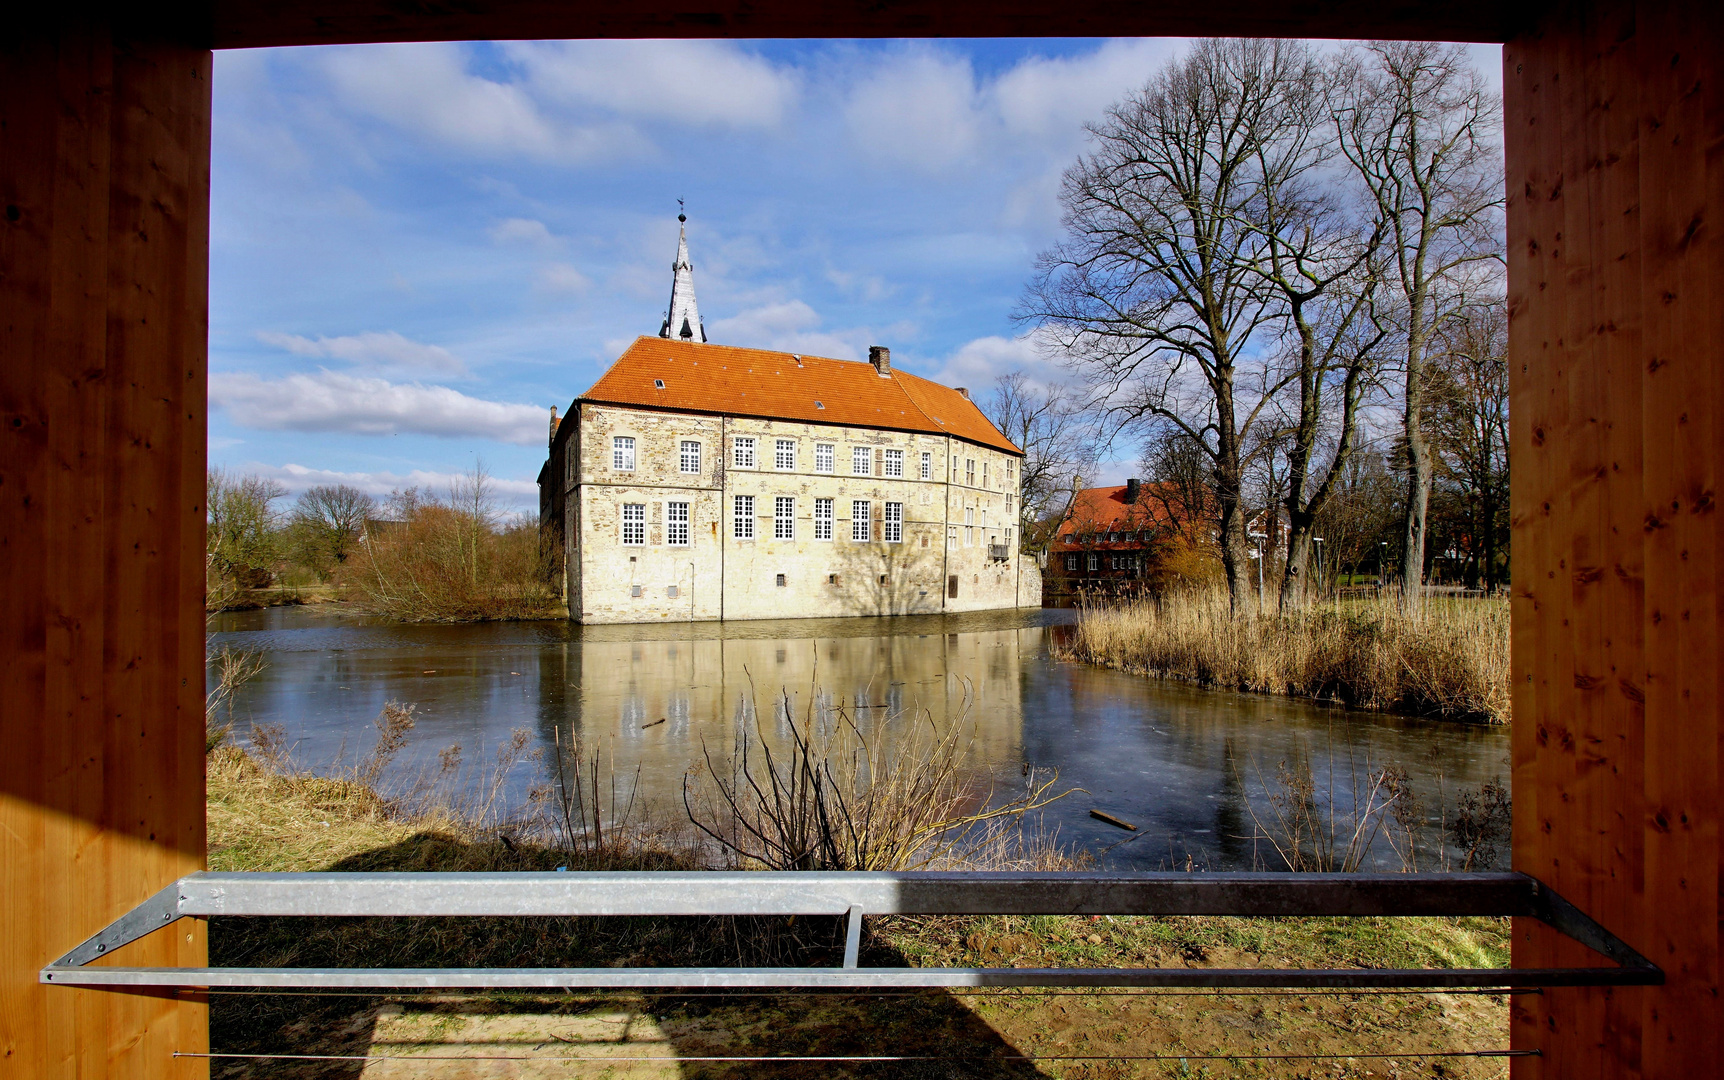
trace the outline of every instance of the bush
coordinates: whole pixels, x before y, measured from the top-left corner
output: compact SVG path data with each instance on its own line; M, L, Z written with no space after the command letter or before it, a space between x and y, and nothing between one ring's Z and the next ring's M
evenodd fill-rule
M1417 618L1407 616L1392 599L1351 601L1274 616L1236 619L1223 589L1189 591L1112 608L1085 609L1071 637L1054 645L1058 656L1149 675L1238 690L1333 700L1359 708L1489 722L1506 722L1509 714L1509 614L1506 600L1431 601Z

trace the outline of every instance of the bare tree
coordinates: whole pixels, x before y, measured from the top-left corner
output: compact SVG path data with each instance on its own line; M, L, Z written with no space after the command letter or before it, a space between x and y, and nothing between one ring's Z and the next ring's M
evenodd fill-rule
M1095 465L1097 445L1093 416L1061 386L1038 386L1021 372L1013 371L1000 376L982 410L1002 433L1024 451L1019 480L1019 529L1022 551L1037 554L1044 553L1055 532L1045 526L1058 518L1076 478Z
M291 513L291 520L308 562L321 567L345 563L364 533L366 522L375 511L375 503L371 496L347 485L320 485L308 489L299 496Z
M1309 167L1309 143L1300 130L1313 122L1312 95L1320 91L1321 71L1308 45L1283 41L1205 40L1089 128L1097 147L1067 171L1062 187L1066 238L1043 256L1018 314L1046 330L1118 423L1153 421L1177 428L1207 455L1219 519L1222 559L1235 612L1244 613L1250 573L1241 489L1254 429L1290 376L1270 370L1257 334L1282 316L1283 302L1260 273L1267 251L1263 215L1269 192L1302 176Z
M1375 42L1354 56L1334 115L1340 146L1389 228L1389 285L1397 291L1404 372L1403 423L1407 459L1401 587L1408 611L1417 611L1421 596L1428 509L1433 473L1432 450L1424 429L1427 354L1434 334L1468 305L1473 287L1490 276L1503 257L1497 217L1505 195L1496 138L1500 108L1460 46L1423 42Z
M211 578L243 588L267 586L272 575L272 567L280 556L279 518L273 503L287 494L285 488L276 481L250 474L235 474L216 467L206 474L206 564ZM213 582L210 591L220 591Z
M480 546L493 531L499 515L499 511L492 478L482 458L475 457L472 469L451 481L449 504L458 517L462 560L465 564L472 583L476 586L480 571Z
M1508 418L1507 311L1502 304L1475 307L1466 318L1450 323L1440 341L1430 388L1430 428L1441 485L1450 488L1460 511L1448 529L1451 542L1465 551L1470 582L1491 590L1503 580L1500 571L1506 569L1507 509L1509 453Z

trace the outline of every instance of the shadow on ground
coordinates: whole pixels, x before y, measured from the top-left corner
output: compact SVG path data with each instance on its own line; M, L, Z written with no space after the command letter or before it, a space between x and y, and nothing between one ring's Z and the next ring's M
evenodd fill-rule
M218 1078L461 1078L571 1076L570 1058L608 1060L608 1077L912 1078L1029 1077L1044 1075L1029 1063L1009 1060L1019 1052L962 1000L938 991L909 994L698 994L490 993L475 995L213 994L210 1007L211 1051L220 1055L314 1055L320 1060L250 1057L215 1060L212 1075ZM834 966L841 961L843 926L840 918L710 918L471 919L217 918L209 925L211 963L218 966L409 967ZM424 834L335 863L329 870L542 869L540 852L491 844L471 845L437 832ZM832 1061L707 1063L690 1058L737 1056L935 1058L861 1064ZM863 966L908 966L907 958L890 946L868 938L862 955ZM328 1060L388 1055L385 1061Z

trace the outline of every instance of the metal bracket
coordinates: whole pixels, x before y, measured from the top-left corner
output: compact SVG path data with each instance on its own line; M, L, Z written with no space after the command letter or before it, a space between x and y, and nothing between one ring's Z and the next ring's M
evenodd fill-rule
M1452 988L1662 984L1663 971L1544 884L1526 874L1337 874L657 872L547 873L202 873L185 876L40 971L42 983L83 987L612 988L831 988L1039 986L1128 987ZM1617 966L1486 969L859 968L863 911L875 914L1346 916L1517 916L1535 918L1614 961ZM152 968L86 965L182 917L437 916L844 915L848 919L842 968L372 968Z

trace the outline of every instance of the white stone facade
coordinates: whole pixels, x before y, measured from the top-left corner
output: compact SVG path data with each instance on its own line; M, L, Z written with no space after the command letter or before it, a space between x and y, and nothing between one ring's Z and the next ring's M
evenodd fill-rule
M1017 456L948 435L624 407L580 401L553 449L546 478L560 475L566 594L571 618L584 623L891 615L1040 606L1042 581L1034 559L1018 555Z

